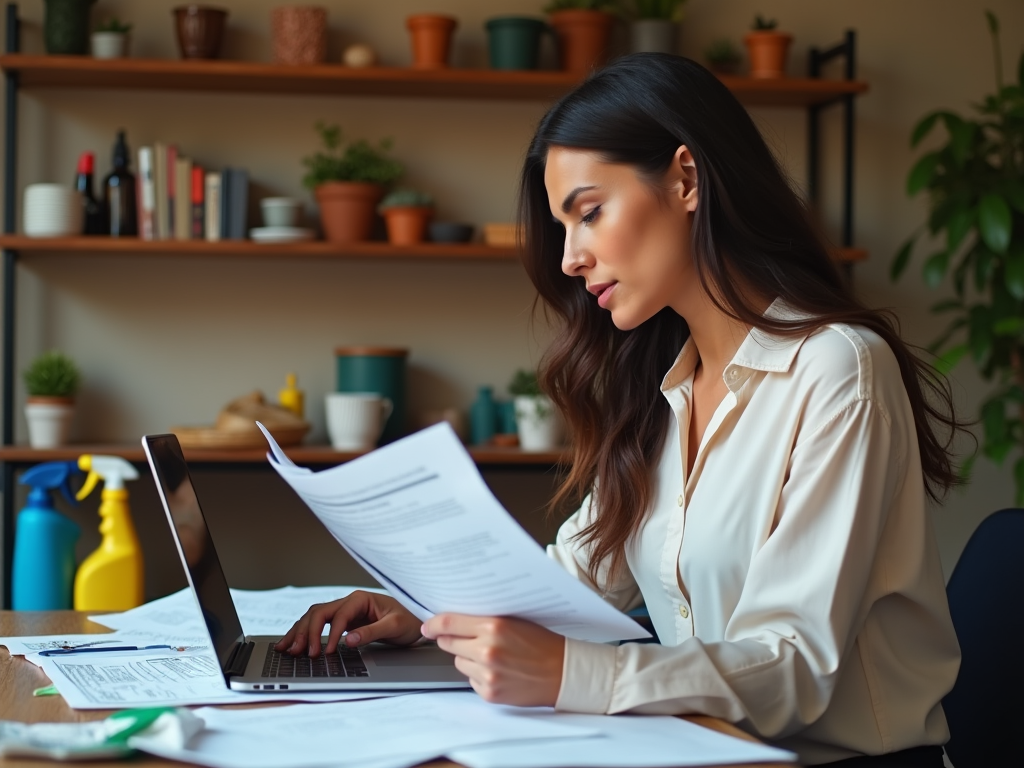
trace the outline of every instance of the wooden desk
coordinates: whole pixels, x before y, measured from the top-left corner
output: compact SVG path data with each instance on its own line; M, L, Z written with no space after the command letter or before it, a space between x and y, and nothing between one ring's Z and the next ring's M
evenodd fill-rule
M51 684L39 668L21 658L13 657L4 649L0 653L0 720L15 720L25 722L76 722L101 719L109 715L110 711L79 711L69 708L60 696L32 697L33 690ZM109 633L107 628L89 621L84 614L72 611L38 612L0 611L0 637L60 634ZM186 764L143 755L127 763L120 761L87 763L92 768L169 768ZM715 718L694 716L686 719L714 730L752 741L750 736L731 725ZM35 760L23 759L19 760L0 760L2 768L41 768L49 763ZM439 760L428 764L429 768L450 768L457 765L447 760ZM758 768L792 768L792 764L758 764Z

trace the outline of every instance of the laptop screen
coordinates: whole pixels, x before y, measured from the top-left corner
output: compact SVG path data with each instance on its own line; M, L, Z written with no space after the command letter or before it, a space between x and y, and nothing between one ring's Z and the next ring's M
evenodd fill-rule
M230 657L237 643L244 642L243 631L218 557L196 494L178 440L174 434L144 437L142 442L155 478L158 491L167 514L174 539L191 587L198 602L215 651L223 669L227 668Z

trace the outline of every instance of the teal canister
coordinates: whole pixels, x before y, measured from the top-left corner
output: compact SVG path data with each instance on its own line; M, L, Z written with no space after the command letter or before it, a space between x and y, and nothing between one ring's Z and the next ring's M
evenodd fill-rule
M45 47L48 54L83 55L88 54L91 27L90 20L90 12L95 0L45 0L44 25L43 31Z
M498 407L493 397L493 389L488 386L480 386L477 396L470 409L470 421L471 443L478 446L488 444L494 436L498 421Z
M492 69L511 70L528 70L537 69L541 35L547 28L546 24L540 19L516 16L504 16L490 19L484 24L488 34L489 57Z
M409 350L400 348L364 346L338 347L335 351L337 362L337 392L376 392L391 400L394 409L385 424L380 443L388 443L405 434L406 416L406 363Z
M80 531L79 526L60 513L53 504L52 494L58 488L69 502L75 504L69 482L71 476L81 473L75 461L41 463L25 472L20 482L31 487L26 504L17 516L12 567L12 607L16 610L40 611L45 610L67 610L72 608L73 586L76 569L75 547Z

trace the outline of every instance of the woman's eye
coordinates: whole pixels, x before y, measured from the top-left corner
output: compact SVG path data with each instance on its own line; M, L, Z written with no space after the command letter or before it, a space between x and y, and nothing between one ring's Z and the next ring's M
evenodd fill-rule
M600 210L601 206L596 206L595 208L581 217L581 222L586 225L593 223L596 219Z

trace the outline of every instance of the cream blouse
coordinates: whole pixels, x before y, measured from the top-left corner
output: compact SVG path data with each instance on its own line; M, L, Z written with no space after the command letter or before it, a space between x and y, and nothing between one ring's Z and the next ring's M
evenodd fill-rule
M662 644L607 645L567 640L557 709L593 713L706 714L723 718L796 753L808 764L946 742L948 732L940 700L953 686L961 657L949 614L935 539L928 514L914 420L895 357L883 339L863 328L833 324L801 338L781 339L753 329L723 373L728 392L705 431L690 478L685 476L691 391L698 354L688 340L660 387L672 410L666 443L654 479L654 500L645 523L626 548L627 571L611 582L604 568L596 585L587 577L588 549L572 539L600 508L590 497L561 528L548 554L623 611L645 601Z

